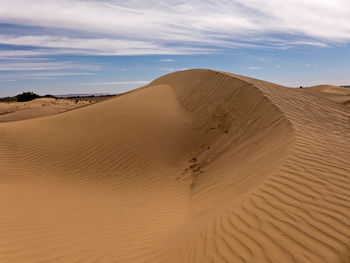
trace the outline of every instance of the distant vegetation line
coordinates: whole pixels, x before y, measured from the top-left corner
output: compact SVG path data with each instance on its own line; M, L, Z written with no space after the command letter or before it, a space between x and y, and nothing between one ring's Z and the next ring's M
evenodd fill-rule
M105 98L117 96L117 94L112 94L92 95L87 94L81 95L54 95L46 94L48 95L41 96L33 92L22 92L22 93L12 97L6 97L0 98L0 102L24 102L33 100L39 98L47 98L62 99L89 100L99 98Z

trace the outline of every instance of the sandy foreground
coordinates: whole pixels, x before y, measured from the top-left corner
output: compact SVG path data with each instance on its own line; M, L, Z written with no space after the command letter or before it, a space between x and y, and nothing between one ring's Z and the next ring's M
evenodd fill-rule
M293 89L241 76L207 70L188 70L163 76L145 87L119 97L86 107L51 116L21 121L0 123L0 263L27 262L126 262L203 262L350 262L350 107L326 98L324 90Z

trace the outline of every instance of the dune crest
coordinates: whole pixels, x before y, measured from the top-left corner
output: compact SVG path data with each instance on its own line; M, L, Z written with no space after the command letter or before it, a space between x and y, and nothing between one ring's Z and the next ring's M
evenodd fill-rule
M291 89L274 84L237 75L208 70L188 70L163 76L144 87L119 97L104 102L46 118L0 124L0 262L9 262L339 262L350 262L350 138L346 135L350 129L350 108L301 89Z

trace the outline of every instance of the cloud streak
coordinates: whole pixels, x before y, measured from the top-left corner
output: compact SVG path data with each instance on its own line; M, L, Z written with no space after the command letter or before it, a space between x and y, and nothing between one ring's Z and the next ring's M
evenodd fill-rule
M25 56L56 54L62 54L103 55L136 55L159 54L170 54L174 55L181 54L186 54L207 53L212 50L208 48L192 47L179 46L171 47L162 46L153 42L119 39L97 38L78 38L55 36L40 36L28 35L24 36L0 35L0 44L22 46L44 48L50 48L51 50L47 49L43 49L40 51L29 53L31 52L19 52L19 56L21 53Z
M66 61L68 62L56 62L52 61L42 62L27 62L19 61L21 62L16 62L0 63L0 72L3 71L39 71L62 70L70 70L74 69L74 70L78 69L83 70L97 71L100 70L100 67L93 65L82 65L77 63Z

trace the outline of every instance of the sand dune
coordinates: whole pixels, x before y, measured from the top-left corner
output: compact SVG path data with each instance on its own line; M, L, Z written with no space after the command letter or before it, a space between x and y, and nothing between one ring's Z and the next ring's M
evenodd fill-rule
M207 70L188 70L163 76L147 86L114 99L49 117L0 124L0 262L244 262L350 262L350 250L350 108L303 89L291 89L270 83L232 74Z
M350 105L350 88L346 88L337 86L325 85L317 85L319 86L315 86L305 89L306 91L311 93L314 95L324 97L333 101L336 102L346 105Z
M63 112L74 109L91 104L93 102L85 101L80 101L76 102L72 100L66 99L59 99L57 100L53 98L40 98L31 101L25 102L12 102L8 103L4 102L0 102L0 122L7 122L23 120L36 118L54 115Z

